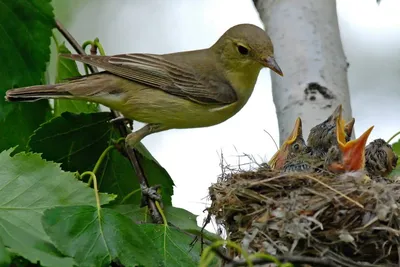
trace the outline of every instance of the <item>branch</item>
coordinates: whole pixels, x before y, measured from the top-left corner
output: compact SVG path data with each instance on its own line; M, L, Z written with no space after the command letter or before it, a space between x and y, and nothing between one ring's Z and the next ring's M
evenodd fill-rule
M331 267L336 267L337 265L332 260L324 258L319 258L303 256L283 255L273 256L281 262L289 262L293 264L308 264L320 266ZM214 252L225 261L228 262L227 267L247 266L247 261L243 260L234 260L226 255L221 253L221 251L217 249L213 249ZM250 260L254 265L258 265L262 264L273 263L273 261L269 259L261 258Z
M149 185L147 180L141 167L136 153L134 149L126 147L126 151L129 159L137 175L141 187L148 187ZM60 21L56 20L56 26L58 30L70 44L75 50L78 54L83 55L87 55L83 49L72 35L68 31L62 24ZM147 197L147 202L150 209L153 222L158 223L163 222L160 213L159 213L153 200ZM120 120L115 122L121 136L126 137L131 131L122 120ZM111 112L113 119L121 117L120 113L112 109ZM92 73L96 73L100 71L98 71L97 67L87 65Z

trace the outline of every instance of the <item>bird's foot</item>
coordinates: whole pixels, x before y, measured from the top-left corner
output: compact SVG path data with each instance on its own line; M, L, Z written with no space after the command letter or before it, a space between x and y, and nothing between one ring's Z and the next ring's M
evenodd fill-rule
M148 199L150 199L154 201L158 201L162 205L161 199L161 195L158 193L158 189L162 186L161 185L157 185L150 187L145 186L141 185L142 198L140 207L143 207L148 205Z
M109 119L109 123L120 123L120 122L124 123L129 126L132 131L133 129L133 120L131 120L125 117L121 116L121 117L114 118L110 120Z

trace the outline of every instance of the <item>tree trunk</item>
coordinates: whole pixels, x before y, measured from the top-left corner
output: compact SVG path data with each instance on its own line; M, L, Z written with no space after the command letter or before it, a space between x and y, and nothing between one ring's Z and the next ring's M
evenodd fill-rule
M273 74L271 76L273 92L273 97L277 113L280 132L280 144L288 136L298 115L303 121L303 129L304 137L307 138L310 128L327 118L339 104L343 104L344 118L348 121L351 117L351 110L347 76L348 64L345 57L341 41L336 9L336 1L330 0L253 0L266 29L274 44L276 59L284 74L283 78Z

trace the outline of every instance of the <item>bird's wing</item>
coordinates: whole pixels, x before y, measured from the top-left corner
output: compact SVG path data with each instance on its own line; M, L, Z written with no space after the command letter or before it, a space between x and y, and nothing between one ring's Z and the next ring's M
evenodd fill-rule
M61 56L85 63L91 65L96 66L121 77L165 91L167 93L187 99L202 104L230 104L237 101L237 96L229 82L214 78L208 79L204 79L189 66L186 64L179 64L167 60L160 55L146 54L124 54L112 56L84 55L79 55L63 54Z

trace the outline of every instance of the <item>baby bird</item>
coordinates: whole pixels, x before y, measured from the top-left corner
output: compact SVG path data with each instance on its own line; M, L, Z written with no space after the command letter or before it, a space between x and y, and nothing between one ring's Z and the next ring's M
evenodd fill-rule
M344 125L342 121L341 113L336 121L336 130L337 146L332 146L329 150L325 158L324 164L326 169L334 173L341 173L355 171L360 171L364 170L365 166L365 148L367 140L374 126L373 126L368 129L358 138L350 141L346 141L346 134L344 130Z
M355 120L354 118L346 124L342 117L342 105L339 105L334 111L326 120L312 128L308 137L307 141L307 145L312 149L315 156L321 157L325 156L328 151L332 146L337 144L336 131L336 122L340 115L340 122L343 128L345 135L345 140L348 141L350 140Z
M366 162L365 164L365 168L368 174L372 177L387 177L396 166L397 165L398 157L394 152L390 144L386 143L383 139L376 139L367 145L365 152L365 158Z
M268 164L272 169L281 170L287 162L294 158L302 152L306 147L302 132L302 122L300 118L297 118L293 129L291 133L288 137L284 142L280 148L274 155L271 159Z

